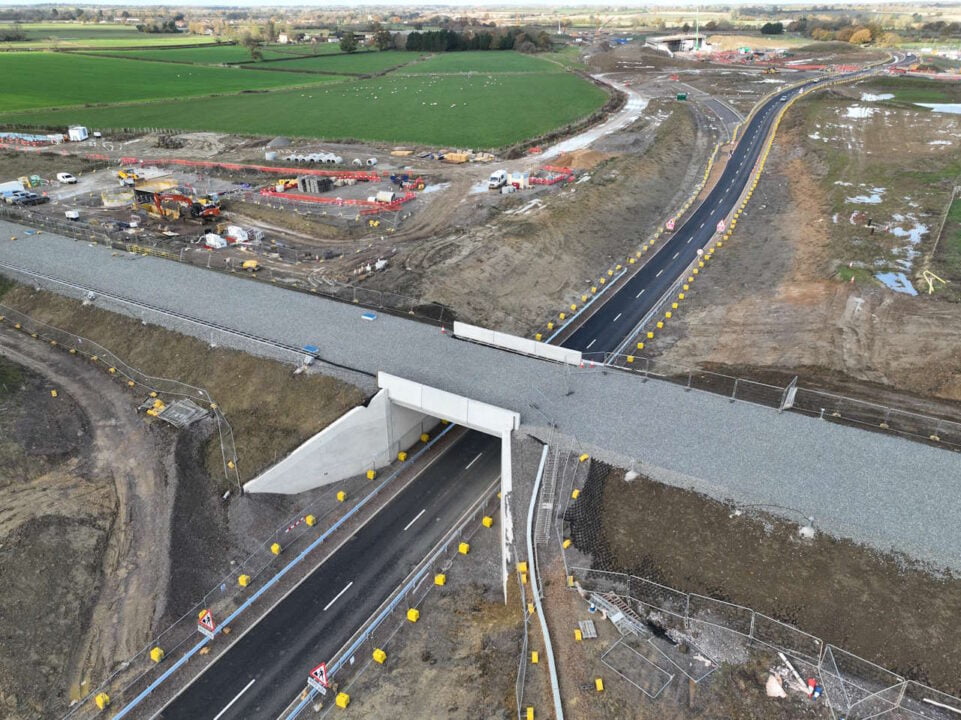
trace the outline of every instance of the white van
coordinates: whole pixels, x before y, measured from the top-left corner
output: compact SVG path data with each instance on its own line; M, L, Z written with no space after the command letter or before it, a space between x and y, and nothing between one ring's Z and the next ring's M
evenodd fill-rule
M499 170L493 173L492 173L489 179L488 188L491 190L496 190L501 188L507 184L508 177L506 170Z
M76 184L78 181L76 177L69 173L61 172L56 174L56 180L62 184Z

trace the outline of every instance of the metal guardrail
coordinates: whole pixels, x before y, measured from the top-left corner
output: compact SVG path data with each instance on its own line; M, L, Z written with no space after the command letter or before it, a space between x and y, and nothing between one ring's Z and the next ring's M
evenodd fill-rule
M416 608L436 585L428 580L431 569L447 569L457 555L459 543L467 541L483 526L477 520L499 504L496 489L499 485L498 479L486 489L481 496L460 518L453 529L446 534L408 576L403 583L354 634L334 656L327 666L327 678L333 679L347 667L351 667L358 652L365 648L372 651L375 647L383 650L406 620L394 617L394 613L402 603L416 597L415 601L407 603L409 607ZM292 720L300 715L318 695L318 691L311 686L300 698L289 706L281 716L285 720ZM355 681L364 671L372 660L368 656L368 661L354 672L350 682ZM336 687L340 688L343 684L338 677ZM392 620L398 621L393 627L389 627Z

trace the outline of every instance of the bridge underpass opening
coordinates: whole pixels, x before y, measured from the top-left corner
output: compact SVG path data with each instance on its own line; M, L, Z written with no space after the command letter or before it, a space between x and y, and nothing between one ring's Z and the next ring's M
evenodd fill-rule
M379 371L378 384L379 390L366 405L352 409L332 424L294 450L290 455L245 484L244 489L247 493L295 494L327 485L389 465L403 451L417 443L422 435L443 420L501 439L500 490L502 565L502 581L506 603L510 561L509 548L513 541L512 517L510 512L512 491L511 437L521 422L519 413Z

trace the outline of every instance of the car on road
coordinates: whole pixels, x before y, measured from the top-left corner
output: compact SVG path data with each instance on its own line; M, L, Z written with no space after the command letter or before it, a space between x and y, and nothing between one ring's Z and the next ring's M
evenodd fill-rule
M788 96L786 95L782 95L779 99L780 102L787 102L788 98Z
M70 173L64 172L60 172L62 173L57 173L56 177L57 181L63 184L76 184L78 181L76 177Z

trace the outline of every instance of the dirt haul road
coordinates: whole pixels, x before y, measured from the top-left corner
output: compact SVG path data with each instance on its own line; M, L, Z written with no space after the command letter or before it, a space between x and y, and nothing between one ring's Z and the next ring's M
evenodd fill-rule
M99 571L99 578L57 578L57 582L78 582L78 586L99 588L88 618L74 626L75 634L59 635L52 641L71 645L70 656L56 687L50 689L50 701L42 717L50 717L70 701L66 698L85 695L90 689L87 679L103 677L117 661L135 654L148 639L152 623L161 611L167 583L167 548L175 476L170 449L173 437L164 428L147 426L135 410L130 395L82 360L8 330L0 330L0 355L45 377L60 394L67 394L82 408L93 443L85 476L107 484L95 497L105 517L106 541L98 546L103 555L89 566ZM42 513L70 517L91 513L85 491L72 492L51 508L48 490L62 496L65 487L45 487L38 484L33 501L12 506L26 517ZM3 654L30 656L29 649L5 643ZM58 628L41 622L33 630L39 634ZM25 545L19 550L29 555L34 549Z

